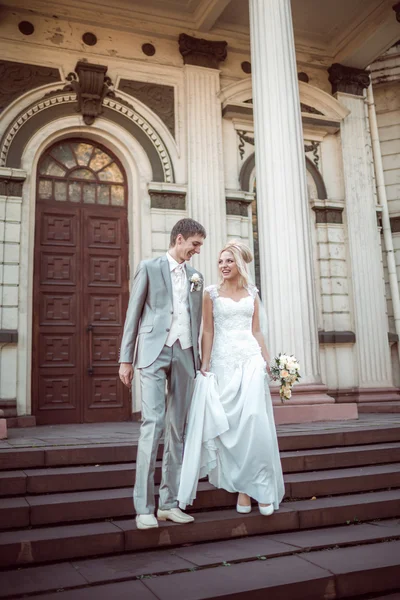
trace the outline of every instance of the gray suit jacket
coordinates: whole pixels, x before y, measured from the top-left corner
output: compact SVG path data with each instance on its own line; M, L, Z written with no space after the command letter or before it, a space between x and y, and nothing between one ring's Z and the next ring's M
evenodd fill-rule
M119 362L134 363L137 368L144 368L150 365L156 360L165 344L172 323L173 305L172 284L169 263L166 255L158 258L142 261L139 265L134 278L126 318L120 352ZM186 268L188 283L188 296L195 368L200 369L199 346L199 335L202 313L202 289L190 292L190 279L193 274L198 272L186 263ZM137 341L136 357L135 351Z

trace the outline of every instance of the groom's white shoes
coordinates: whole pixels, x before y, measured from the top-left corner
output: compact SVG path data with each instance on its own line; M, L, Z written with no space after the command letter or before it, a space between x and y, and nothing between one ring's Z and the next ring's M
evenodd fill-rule
M161 521L171 520L176 523L182 524L189 523L194 521L193 517L185 513L179 508L175 507L167 510L158 509L157 514L157 519Z
M143 529L157 528L158 524L157 520L153 514L146 514L142 515L137 515L136 518L136 525L138 529L140 529L145 530Z

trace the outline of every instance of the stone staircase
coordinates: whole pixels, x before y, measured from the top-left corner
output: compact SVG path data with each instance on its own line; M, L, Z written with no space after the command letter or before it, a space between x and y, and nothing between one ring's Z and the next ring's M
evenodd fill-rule
M350 598L400 598L400 437L399 423L391 425L322 430L280 434L279 440L286 487L285 501L272 517L262 517L255 506L249 515L239 515L235 510L236 496L214 488L206 481L200 481L194 509L195 523L187 525L163 524L156 530L137 531L133 515L132 496L137 445L123 443L0 449L0 598L32 597L49 600L89 600L102 598L144 600L189 600L215 598L252 600L261 598L295 600ZM158 462L155 481L160 480L161 466Z

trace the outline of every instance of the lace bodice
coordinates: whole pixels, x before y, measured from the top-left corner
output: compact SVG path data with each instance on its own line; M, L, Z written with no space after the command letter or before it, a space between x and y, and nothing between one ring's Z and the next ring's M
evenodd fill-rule
M255 355L261 355L260 347L252 332L252 324L254 312L254 304L258 289L254 286L247 287L248 295L237 302L230 298L219 296L218 285L213 285L206 288L213 302L214 336L211 358L211 370L222 367L236 368Z

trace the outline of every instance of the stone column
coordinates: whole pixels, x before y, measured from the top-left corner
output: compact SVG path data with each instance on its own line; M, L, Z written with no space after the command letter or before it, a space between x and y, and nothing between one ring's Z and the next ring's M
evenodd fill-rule
M184 60L186 104L188 171L187 205L188 215L203 224L207 232L207 239L201 254L193 259L193 265L203 273L206 285L217 282L217 254L226 242L226 217L223 161L221 104L218 97L220 89L220 78L219 63L225 59L227 54L227 42L214 42L191 37L181 33L179 40L179 48Z
M321 384L314 284L312 265L308 199L300 106L290 0L249 0L251 45L256 168L261 281L262 294L268 316L269 330L268 344L272 353L285 352L294 353L300 361L303 378L302 382L306 384Z
M342 121L341 132L348 240L350 256L356 342L355 349L357 358L360 393L359 400L367 400L388 399L389 388L392 384L391 365L383 270L372 175L372 160L369 148L371 143L367 128L367 121L364 100L364 91L370 83L369 74L365 71L335 64L329 70L329 78L332 85L332 92L342 104L348 108L351 113ZM387 394L381 394L386 389Z

